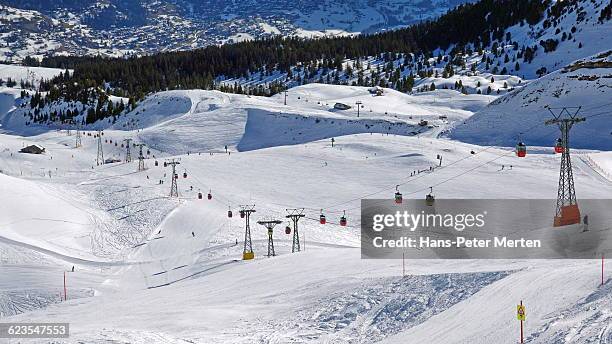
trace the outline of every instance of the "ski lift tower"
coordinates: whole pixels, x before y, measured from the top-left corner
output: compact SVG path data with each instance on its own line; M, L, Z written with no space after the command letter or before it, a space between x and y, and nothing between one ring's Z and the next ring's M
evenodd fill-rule
M78 148L82 146L81 132L80 127L80 123L78 123L73 120L73 122L76 126L76 133L75 144L75 148Z
M104 164L104 159L102 142L101 138L102 134L102 131L98 130L97 133L98 144L97 145L97 152L96 163L98 166Z
M299 239L298 227L298 223L299 219L305 217L304 212L304 208L300 208L296 209L285 209L289 214L285 218L291 219L293 223L293 234L292 253L297 252L301 250Z
M131 154L131 148L130 146L133 139L129 138L127 138L123 140L126 144L126 156L125 161L129 163L130 162L132 161Z
M582 107L566 107L554 109L547 106L547 108L554 117L546 121L545 125L557 125L561 132L561 141L563 150L561 159L556 210L553 226L556 227L580 223L581 218L575 192L569 145L569 133L574 124L585 121L585 117L577 117L578 113Z
M143 147L146 146L144 143L140 143L135 145L135 146L139 147L139 153L138 160L139 162L138 167L138 171L144 171L145 169L144 158L143 151Z
M178 190L177 181L178 177L176 173L176 165L180 165L180 162L174 159L168 161L166 161L164 165L164 166L168 166L168 165L172 166L171 183L170 197L178 197Z
M277 225L281 223L283 221L277 220L267 220L263 221L258 221L257 223L267 228L268 232L268 252L267 257L275 256L274 244L273 241L273 228Z
M250 215L255 212L255 205L240 205L240 216L245 219L245 234L243 256L243 260L250 260L254 258L254 253L252 249L252 245L250 229Z

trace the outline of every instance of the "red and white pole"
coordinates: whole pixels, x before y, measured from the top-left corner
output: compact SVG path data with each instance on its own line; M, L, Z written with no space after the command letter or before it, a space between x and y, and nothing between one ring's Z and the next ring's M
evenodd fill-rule
M605 285L604 284L604 253L602 253L601 268L601 286Z

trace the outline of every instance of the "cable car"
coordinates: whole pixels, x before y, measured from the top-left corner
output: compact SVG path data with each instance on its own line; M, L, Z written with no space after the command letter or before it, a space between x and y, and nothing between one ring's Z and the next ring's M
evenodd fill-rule
M396 192L394 196L395 203L397 204L401 204L403 200L402 194L400 193L398 189L399 185L396 185Z
M198 199L200 199L200 201L203 197L202 193L200 192L198 192Z
M160 165L158 163L158 161L155 161L154 165L156 166Z
M233 214L231 210L231 207L228 207L228 214L227 212L228 218L232 218Z
M430 187L430 192L427 196L426 194L426 204L429 206L433 206L433 205L435 201L435 196L433 194L433 187Z
M340 221L340 226L346 226L347 224L347 220L345 215L345 211L343 211L343 216L341 216Z
M291 234L291 228L288 224L285 229L285 233L287 234Z
M564 148L562 139L560 138L558 139L557 140L554 149L555 153L562 153L564 152Z
M326 224L326 218L324 214L323 213L322 209L321 208L321 213L319 219L320 224Z
M207 196L207 199L210 200L212 199L212 194L210 190Z
M187 172L184 172L183 174L183 178L187 178Z
M518 157L525 157L527 151L526 146L523 142L519 141L516 146L515 150L517 158Z
M240 210L239 215L240 213L240 218L244 218L245 216L245 212L242 210Z

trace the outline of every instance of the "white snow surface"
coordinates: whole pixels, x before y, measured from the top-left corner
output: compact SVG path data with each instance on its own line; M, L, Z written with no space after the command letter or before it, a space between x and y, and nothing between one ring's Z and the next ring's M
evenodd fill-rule
M607 51L592 57L577 61L562 69L554 72L534 81L523 87L500 97L468 119L457 125L452 131L450 136L454 139L484 145L513 146L519 138L528 145L543 146L553 146L561 131L556 126L544 125L545 121L554 117L547 107L549 107L557 116L563 107L569 107L569 112L573 115L586 118L585 122L575 124L571 131L570 147L590 149L612 150L612 118L607 110L612 104L610 96L612 87L612 51ZM569 116L564 113L563 119Z
M359 212L361 198L391 198L398 183L405 198L423 198L431 185L439 198L556 198L559 158L543 148L523 159L515 158L509 148L483 147L438 136L456 121L466 120L496 97L441 90L410 96L385 89L385 96L374 97L361 87L310 85L290 90L286 107L283 94L267 99L199 90L162 92L151 96L105 131L101 140L105 158L125 159L126 149L120 145L126 137L145 144L146 170L137 172L137 161L96 166L97 140L86 129L81 148L74 148L76 134L53 130L30 136L0 134L0 319L10 322L70 322L71 337L59 343L371 343L516 343L517 335L516 305L521 299L527 305L526 337L529 343L604 343L612 341L612 320L609 273L604 286L599 288L600 260L408 260L403 278L401 260L366 260L360 258ZM612 184L590 161L609 171L610 153L575 149L574 174L578 198L610 198ZM284 233L285 221L273 231L277 257L266 258L267 232L255 221L270 218L285 220L286 208L305 207L306 218L299 222L303 252L291 254L291 237ZM255 204L257 211L251 219L255 260L241 261L245 221L236 215L239 204ZM169 158L181 159L177 167L179 198L168 198L171 169L162 165ZM47 149L41 156L16 153L25 144L39 144ZM413 179L409 173L437 165L436 155L444 156L443 166ZM63 272L67 271L68 301L61 303ZM353 106L349 111L331 110L337 101ZM338 219L346 209L349 227L338 226ZM317 222L321 208L329 218L325 226ZM356 100L364 102L358 119L354 107ZM12 132L20 131L17 120L10 122ZM433 126L417 126L422 118ZM133 159L139 152L132 146Z
M403 135L412 135L427 131L437 132L443 122L464 119L493 100L493 96L473 95L463 95L456 91L444 90L409 95L385 88L385 95L376 97L370 94L367 87L357 87L319 84L310 84L290 89L285 106L283 93L269 98L222 93L217 91L170 91L157 93L144 100L135 110L119 119L112 127L118 129L128 129L141 128L137 137L153 147L170 153L202 152L222 148L226 145L242 151L282 145L298 144L331 137L356 133L389 133ZM353 107L348 110L334 110L335 103L342 103ZM433 128L418 126L421 120L429 121ZM356 106L357 101L362 102L358 118ZM440 120L440 116L446 116L447 120Z
M28 81L37 86L41 80L47 80L67 71L66 70L54 68L38 67L31 67L16 65L12 65L0 64L0 77L5 83L10 78L19 85L20 81ZM68 71L72 74L72 69Z

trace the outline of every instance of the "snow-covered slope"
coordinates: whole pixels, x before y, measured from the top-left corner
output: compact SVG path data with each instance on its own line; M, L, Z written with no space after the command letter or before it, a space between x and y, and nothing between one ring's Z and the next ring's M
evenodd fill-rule
M517 42L521 46L536 48L533 60L528 63L521 61L520 71L513 71L513 74L530 79L543 74L552 72L561 68L573 61L611 49L609 35L612 30L612 20L602 18L602 11L606 6L610 7L610 2L605 0L580 0L576 1L551 1L545 17L542 21L533 26L520 24L506 29L506 36ZM512 46L501 44L502 52L496 60L500 62L500 69L505 66L509 70L513 70L514 61L504 63L503 58L505 52L512 56L516 53Z
M117 261L118 267L100 271L101 264L76 262L76 273L68 273L69 302L13 317L12 321L47 319L71 322L71 342L125 341L130 343L187 341L209 343L285 342L289 341L350 343L360 339L374 342L394 333L399 336L390 343L404 343L406 338L430 338L435 330L437 340L455 343L454 339L481 337L505 343L508 334L515 332L514 303L521 297L529 308L528 336L538 333L542 341L550 340L556 334L543 331L550 322L549 314L563 311L570 304L580 304L594 291L599 271L593 261L406 261L406 277L401 277L402 261L360 260L358 246L359 196L391 197L395 183L411 179L404 172L435 165L435 154L443 154L446 162L462 161L409 182L401 188L406 197L421 197L429 186L451 179L435 188L438 197L553 197L556 193L556 158L546 154L534 159L519 160L500 149L489 149L473 156L469 151L483 148L436 138L360 134L338 137L335 149L326 141L228 154L180 155L179 172L188 171L188 177L178 179L181 201L174 201L175 210L169 211L150 200L167 194L169 184L157 185L168 170L147 160L148 171L135 173L135 163L109 165L71 174L71 178L58 181L68 189L85 190L94 184L110 193L92 193L92 201L110 198L116 206L104 208L116 218L137 216L145 209L166 214L165 220L149 229L149 236L133 247L128 257ZM265 258L265 232L254 220L283 216L289 206L305 206L308 218L300 226L305 252L290 255L290 240L280 227L275 233L277 258ZM46 166L58 166L60 176L67 169L59 156L72 156L83 164L90 162L96 151L96 140L85 136L84 148L59 150L49 143L73 141L62 133L50 133L41 138L55 155ZM237 216L228 220L226 210L242 203L254 203L258 207L252 225L256 261L249 262L236 261L242 249L243 221ZM611 184L602 182L586 164L577 163L575 173L580 197L607 197ZM92 286L98 296L74 299L72 294L84 285ZM343 228L336 224L342 209L348 209L349 227ZM331 223L321 227L315 219L322 206ZM458 328L454 325L465 312L471 314L470 326ZM213 201L197 200L197 191L212 191ZM109 130L104 137L116 140L125 136L125 132ZM13 273L12 291L24 279ZM537 285L523 292L515 285L528 285L537 280ZM603 310L609 303L604 300L590 305ZM123 235L134 233L133 226L122 226ZM605 331L605 317L593 328ZM501 164L514 164L513 170L501 170ZM115 214L118 208L128 205L125 213ZM572 275L571 283L560 283ZM48 289L58 284L41 284ZM579 318L575 324L586 325Z
M218 149L226 145L241 150L249 150L281 145L297 144L337 136L356 133L387 133L403 135L413 135L427 131L435 132L444 121L463 120L495 98L491 96L479 95L463 95L456 91L442 90L411 96L386 88L383 96L374 96L364 87L352 87L332 85L309 84L291 89L288 93L286 106L282 94L267 98L223 93L215 91L171 91L158 93L144 100L135 110L119 119L112 127L118 129L142 128L137 137L156 149L172 153L201 152ZM337 102L351 106L347 111L333 108ZM422 119L428 121L432 127L418 125ZM358 101L362 102L358 118L355 106ZM441 121L440 116L447 117Z
M10 200L4 198L0 212L2 231L0 235L2 238L64 253L69 251L73 254L87 256L90 250L90 240L88 236L92 231L93 224L91 217L95 211L82 206L62 192L57 190L44 190L47 186L0 174L0 191L5 197L9 196ZM39 160L47 160L48 156L41 156ZM41 164L38 160L35 164ZM31 162L21 162L27 164Z
M8 65L0 64L0 79L6 82L10 79L19 85L21 81L28 82L36 87L41 80L47 80L67 71L55 68L33 67L28 67L16 65ZM69 72L73 72L70 69Z
M120 144L127 138L146 143L146 171L137 171L137 162L95 165L99 142L85 130L80 148L74 148L76 135L54 130L27 137L0 134L0 204L12 203L0 216L14 221L0 224L0 248L0 315L8 321L70 321L71 336L66 343L277 343L298 342L306 343L439 342L513 343L516 330L515 303L523 299L528 308L527 337L534 342L554 342L563 333L583 344L596 333L605 340L610 340L609 282L599 290L599 261L469 260L405 261L406 276L402 276L402 261L360 259L360 203L362 198L391 198L398 183L404 197L422 199L432 185L438 198L553 198L557 195L558 158L548 153L517 159L508 148L486 148L437 136L453 121L462 121L496 97L439 90L410 96L386 89L383 96L373 97L365 87L310 85L289 90L286 106L282 94L268 99L197 90L164 92L149 96L130 114L120 117L101 139L104 156L124 160L127 149ZM581 198L609 198L612 186L587 158L607 167L608 153L575 151L574 168L577 196ZM303 207L306 215L300 222L302 253L291 253L291 237L284 232L286 208ZM241 261L245 221L238 216L239 204L256 204L251 223L255 260ZM274 231L276 257L267 258L267 231L256 221L273 218L284 221ZM416 125L423 118L434 124L413 135L367 124L399 122L399 127ZM178 197L169 197L171 168L162 165L169 158L178 159ZM38 143L48 150L42 156L15 153L26 143ZM364 103L358 119L355 109L333 110L336 101L353 106L358 99ZM59 302L64 270L67 274L68 302ZM573 307L593 317L585 318L567 313ZM349 225L344 228L337 223L345 210ZM329 223L320 226L318 219L322 209ZM40 213L22 211L32 203ZM438 154L443 156L443 166L435 168ZM58 228L57 220L75 222ZM56 227L57 237L44 231ZM224 145L228 143L231 155L224 152ZM131 146L133 159L139 153ZM578 336L572 329L582 329Z
M544 146L552 146L559 135L559 129L554 126L545 126L544 122L552 117L551 113L544 107L549 106L556 114L560 107L574 107L581 106L578 116L585 117L586 121L575 125L571 132L570 147L608 150L612 150L612 117L607 110L612 104L612 51L608 51L592 57L574 62L562 69L534 81L522 88L501 97L462 123L458 124L451 133L452 138L476 144L514 146L520 135L527 145ZM573 113L577 109L568 109Z

